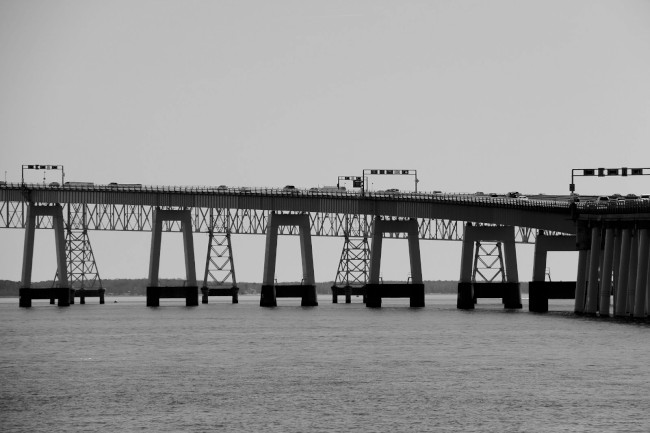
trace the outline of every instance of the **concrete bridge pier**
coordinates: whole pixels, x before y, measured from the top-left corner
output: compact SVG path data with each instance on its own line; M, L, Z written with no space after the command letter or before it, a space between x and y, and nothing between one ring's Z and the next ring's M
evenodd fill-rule
M633 314L633 318L642 318L646 317L647 298L648 286L648 275L650 250L648 229L646 228L639 229L637 274L636 278L635 299Z
M301 297L301 306L318 306L315 282L310 226L308 214L279 214L272 212L269 216L267 226L265 254L263 282L261 289L260 307L277 307L277 298L292 297ZM297 226L299 230L303 278L302 285L281 285L275 284L275 271L277 252L277 244L278 230L280 226Z
M522 308L515 244L515 229L511 226L474 226L468 222L464 229L461 259L460 280L458 286L457 309L474 309L475 300L479 298L501 298L505 309L517 309ZM505 259L505 281L497 282L476 283L471 276L474 264L474 248L476 243L481 241L490 241L501 242L503 246Z
M575 314L582 314L585 309L585 305L587 290L587 277L589 270L589 264L591 240L591 231L584 225L578 225L577 230L576 243L578 251L578 267L577 271L575 295L574 310Z
M612 311L615 316L617 303L618 285L620 274L620 264L622 236L622 231L620 227L616 227L614 237L614 247L612 269Z
M419 244L417 220L413 218L406 220L384 220L379 216L375 216L373 222L369 274L369 282L364 286L366 307L377 308L381 307L382 298L410 298L410 307L425 307L424 285L422 280L421 261ZM407 233L411 275L411 283L380 284L380 273L383 233L399 233Z
M585 307L583 313L591 315L597 314L598 302L599 276L599 267L601 255L601 227L596 225L591 228L591 245L589 257L589 267L587 285L587 293Z
M639 244L638 240L639 236L638 230L633 230L632 235L630 249L630 257L628 271L627 297L626 306L626 314L631 317L634 313L637 280L638 270L638 262Z
M575 281L566 282L562 281L557 282L545 281L545 274L548 251L575 251L576 247L575 236L550 236L546 235L540 230L535 243L535 247L533 269L533 276L532 280L529 284L529 311L536 312L548 312L548 299L573 299L575 296Z
M610 308L613 285L613 267L615 251L615 229L612 227L606 227L605 232L605 240L602 261L600 269L600 277L598 313L601 317L608 317L610 313Z
M198 289L196 277L191 219L191 212L187 210L163 210L156 208L153 212L152 237L150 254L149 283L146 292L146 306L151 307L158 307L161 298L185 298L187 306L198 306ZM183 235L186 275L186 285L178 287L159 287L159 273L162 227L163 221L179 221Z
M31 307L33 299L50 299L51 305L54 299L58 299L58 306L70 306L73 293L68 283L64 232L62 206L58 204L51 206L29 204L27 207L23 262L21 276L21 287L19 291L19 307ZM58 287L47 289L31 289L31 282L33 263L34 242L37 217L48 216L52 217L55 236L55 242L57 270L59 276Z
M618 267L618 277L616 286L614 315L618 317L626 316L627 292L629 270L628 272L631 250L631 229L626 227L621 229L620 240L620 251Z

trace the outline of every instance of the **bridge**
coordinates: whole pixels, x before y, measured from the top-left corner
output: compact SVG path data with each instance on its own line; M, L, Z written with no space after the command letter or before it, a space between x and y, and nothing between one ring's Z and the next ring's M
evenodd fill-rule
M303 305L316 305L311 236L331 236L345 239L332 293L334 303L338 296L364 295L365 305L379 307L384 297L409 297L412 307L425 305L418 244L422 240L463 241L458 292L458 308L472 308L479 297L500 297L506 308L522 308L514 243L535 243L535 256L529 306L532 311L548 311L548 299L575 298L575 312L609 316L611 298L616 316L646 317L648 312L648 231L650 220L650 202L645 198L602 202L593 197L554 196L546 195L530 196L384 191L375 192L320 189L175 186L159 186L77 183L44 185L40 184L9 183L0 185L0 227L25 229L21 305L31 305L31 299L58 299L60 306L104 292L92 286L100 281L90 246L90 230L128 231L148 231L152 233L147 304L153 306L165 297L185 297L188 305L199 304L192 236L196 233L207 233L209 242L202 289L204 303L211 296L231 296L236 303L237 293L230 234L261 234L266 236L265 262L260 305L274 306L278 297L301 296ZM54 229L57 258L57 287L44 292L31 288L31 270L35 229ZM159 287L158 274L161 232L183 231L187 280L183 287ZM379 277L382 239L388 237L408 239L411 270L411 280L397 284L382 284ZM300 235L304 282L299 286L274 283L277 235ZM554 250L579 251L575 283L552 283L543 280L547 253Z

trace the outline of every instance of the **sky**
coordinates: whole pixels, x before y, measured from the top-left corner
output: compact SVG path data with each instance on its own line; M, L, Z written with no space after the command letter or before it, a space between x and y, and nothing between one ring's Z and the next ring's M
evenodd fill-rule
M159 185L299 186L334 185L340 175L361 175L364 168L417 169L420 191L567 193L573 168L650 167L650 1L563 0L559 1L354 1L74 1L0 0L0 173L8 182L21 180L21 164L63 164L68 181L114 182ZM147 276L150 233L90 233L102 278ZM460 242L422 242L424 279L457 279L459 274ZM234 236L236 272L240 281L262 281L264 236ZM582 194L649 193L650 176L631 178L576 178L576 191ZM19 280L22 260L22 230L0 230L0 279ZM316 280L333 280L343 239L315 239ZM277 277L280 282L301 279L298 238L280 240ZM54 274L53 234L39 231L33 280L48 279ZM164 236L161 277L183 277L180 234ZM383 278L405 279L408 265L406 245L396 244L384 252ZM369 187L413 189L413 178L375 177ZM574 256L557 253L556 275L574 279ZM520 280L530 280L533 248L520 246ZM197 275L202 276L208 235L196 235ZM43 182L43 172L26 174L26 181ZM57 180L54 172L45 181Z

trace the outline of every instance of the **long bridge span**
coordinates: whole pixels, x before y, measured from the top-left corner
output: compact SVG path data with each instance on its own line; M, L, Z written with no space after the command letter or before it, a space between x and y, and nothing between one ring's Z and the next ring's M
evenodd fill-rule
M382 297L408 296L413 306L423 305L418 241L423 240L463 241L458 308L471 308L479 297L501 297L506 307L518 308L520 300L514 242L535 243L535 267L531 291L542 293L540 310L546 310L549 297L576 297L576 312L610 315L600 279L609 280L609 293L616 309L614 290L625 284L626 300L623 315L634 315L638 296L647 299L648 223L650 219L650 203L647 199L615 200L605 203L587 198L576 202L568 196L492 196L483 194L429 193L407 193L395 191L360 192L339 190L281 188L250 188L75 184L53 185L12 183L0 185L0 227L26 230L22 285L31 290L31 261L35 229L54 229L57 233L58 285L73 292L92 293L87 274L93 274L94 261L80 272L74 258L89 252L79 252L79 244L90 246L88 230L151 231L150 286L152 294L158 285L157 270L161 231L183 231L185 240L187 287L197 287L193 255L190 251L192 233L208 233L210 237L203 284L204 303L209 295L234 294L236 281L230 246L230 234L264 234L267 238L262 305L275 305L275 297L302 296L305 305L316 304L315 293L308 300L301 294L307 286L313 286L313 261L310 236L332 236L345 238L333 293L334 301L337 295L363 294L369 306L380 306ZM277 235L300 235L303 260L303 288L274 284L275 246ZM412 280L392 287L380 284L381 238L396 237L408 239ZM555 249L580 251L576 282L567 287L551 287L542 274L547 252ZM622 273L641 277L619 282ZM160 288L172 298L187 290L166 291ZM612 261L609 272L601 261L606 258ZM601 248L592 248L596 238L603 244ZM535 293L531 293L531 310L535 308ZM596 288L588 288L595 283L589 272L595 272ZM621 250L627 248L635 264ZM639 315L647 316L647 304Z

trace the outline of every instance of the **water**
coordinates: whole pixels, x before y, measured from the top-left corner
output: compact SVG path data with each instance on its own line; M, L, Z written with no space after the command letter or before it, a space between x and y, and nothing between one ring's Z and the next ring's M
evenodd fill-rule
M551 314L530 314L527 310L505 311L498 305L481 303L475 311L457 311L453 295L427 295L425 309L409 309L407 300L385 299L381 309L368 309L355 297L352 304L331 304L330 296L321 296L316 308L300 308L299 300L279 299L279 308L260 308L258 296L241 296L239 305L212 298L210 304L187 308L181 300L161 300L161 308L146 308L144 297L107 298L107 305L97 305L97 298L65 309L50 305L48 301L35 301L32 309L19 309L17 299L0 300L0 431L116 431L335 432L348 431L381 432L477 432L494 431L513 432L650 431L650 325L582 318L570 314L573 301L551 301Z

